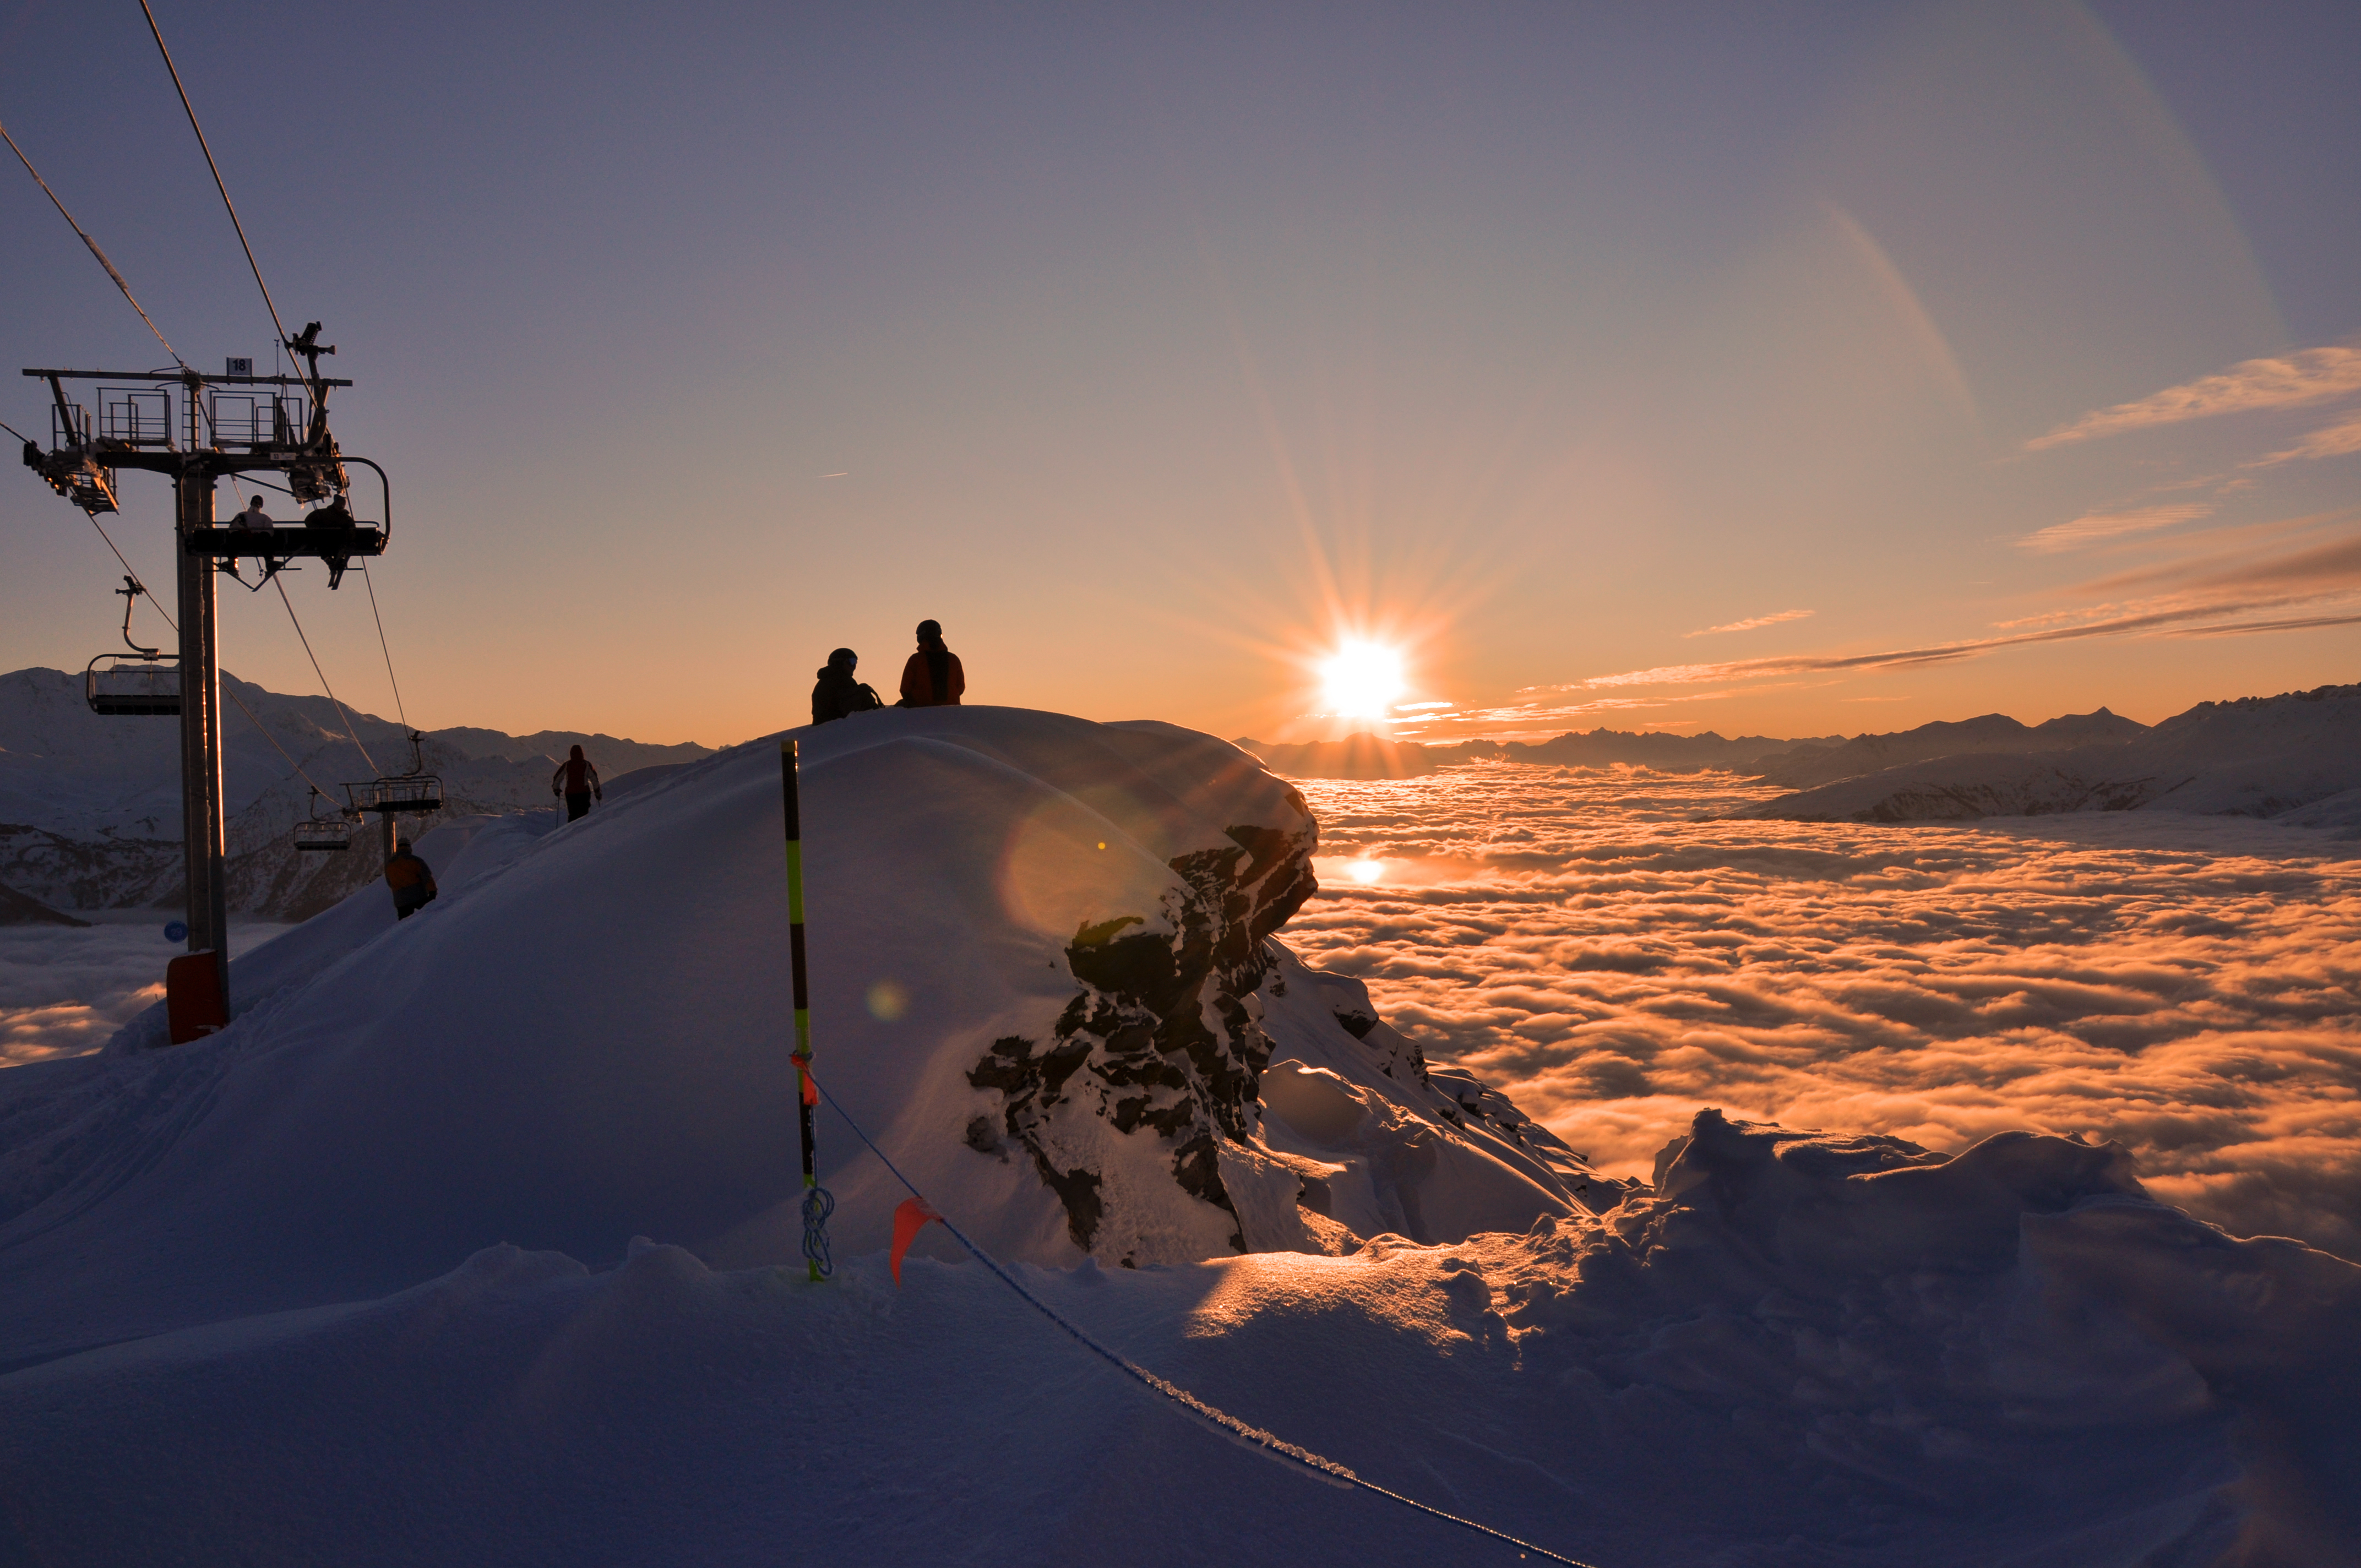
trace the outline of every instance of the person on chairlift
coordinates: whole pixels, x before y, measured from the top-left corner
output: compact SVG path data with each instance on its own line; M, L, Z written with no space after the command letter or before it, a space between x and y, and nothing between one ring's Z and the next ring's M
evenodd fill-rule
M265 512L263 499L256 495L249 502L247 509L235 516L231 526L241 530L268 532L274 527L274 521Z
M839 719L854 713L882 708L885 706L873 687L855 679L857 654L850 648L837 648L829 656L827 664L817 672L818 681L812 692L812 721L815 725Z
M437 888L428 864L405 843L399 846L385 862L384 877L391 892L398 919L405 919L436 897Z
M596 768L587 760L580 744L571 746L569 759L559 766L553 774L553 795L562 795L566 806L568 823L578 820L588 813L594 795L603 802L603 791Z
M909 707L960 705L964 689L964 674L959 657L947 648L939 623L932 619L921 621L917 628L917 648L906 663L900 685L901 700L896 706Z

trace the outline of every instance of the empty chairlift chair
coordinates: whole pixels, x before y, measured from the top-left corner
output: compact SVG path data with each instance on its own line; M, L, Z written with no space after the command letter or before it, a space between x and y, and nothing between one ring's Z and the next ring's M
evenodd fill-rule
M92 711L102 716L148 716L178 717L181 712L181 671L179 658L134 642L130 635L131 613L144 587L133 577L125 576L125 587L114 591L127 600L122 635L130 653L98 655L85 668L85 696Z
M101 655L85 669L85 696L93 712L104 716L178 716L181 712L181 671L178 657L158 654Z
M444 806L443 784L439 776L424 772L421 753L421 736L413 731L410 736L413 766L407 773L382 776L366 783L348 783L345 786L353 814L373 814L381 817L400 814L434 812Z
M297 822L293 829L293 848L299 851L345 851L350 848L352 830L351 817L344 813L323 817L320 812L321 793L314 787L311 792L311 814L307 818Z

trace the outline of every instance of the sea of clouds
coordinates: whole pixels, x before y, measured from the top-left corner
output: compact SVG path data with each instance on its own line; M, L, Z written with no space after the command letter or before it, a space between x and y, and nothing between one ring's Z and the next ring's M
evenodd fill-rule
M164 966L184 949L161 934L170 913L143 910L84 916L94 923L83 927L31 925L0 927L0 1068L84 1053L98 1048L121 1026L164 997ZM232 924L230 951L235 958L289 927L280 923L236 921Z
M1656 1153L1704 1106L1795 1127L1891 1134L1945 1153L2015 1128L2118 1141L2132 1149L2150 1193L2240 1234L2286 1234L2361 1261L2361 841L2261 822L2148 812L1989 820L1971 826L1820 825L1716 818L1777 792L1728 777L1499 763L1397 782L1299 781L1323 824L1322 894L1281 934L1308 961L1365 979L1387 1016L1436 1057L1473 1069L1613 1174L1649 1177Z

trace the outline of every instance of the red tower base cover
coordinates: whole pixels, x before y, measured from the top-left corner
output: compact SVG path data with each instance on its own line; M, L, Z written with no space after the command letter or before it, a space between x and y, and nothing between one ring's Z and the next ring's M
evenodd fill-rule
M190 954L170 960L167 972L168 1038L175 1045L192 1041L224 1027L229 1019L222 982L222 964L217 953L207 951Z

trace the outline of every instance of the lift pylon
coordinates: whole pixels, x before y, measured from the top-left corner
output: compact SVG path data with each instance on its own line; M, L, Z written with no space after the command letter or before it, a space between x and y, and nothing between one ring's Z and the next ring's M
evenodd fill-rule
M317 375L318 356L335 350L318 344L318 323L286 343L307 365L309 375L203 374L185 366L140 373L29 367L23 374L47 382L51 400L51 446L26 442L23 461L62 496L93 514L120 510L116 474L125 468L166 475L174 484L180 647L176 703L181 721L189 953L213 955L209 986L190 988L217 1000L192 1011L185 1033L181 1010L173 1012L175 1044L227 1022L227 926L215 576L245 557L261 562L266 576L298 557L323 560L335 587L350 560L383 554L390 533L390 487L377 464L344 455L330 432L325 404L330 389L352 383ZM326 503L297 522L263 529L221 527L214 517L214 489L221 479L248 473L279 473L298 502ZM376 471L385 510L381 522L357 521L350 511L349 462ZM66 391L69 383L95 383L96 417Z

